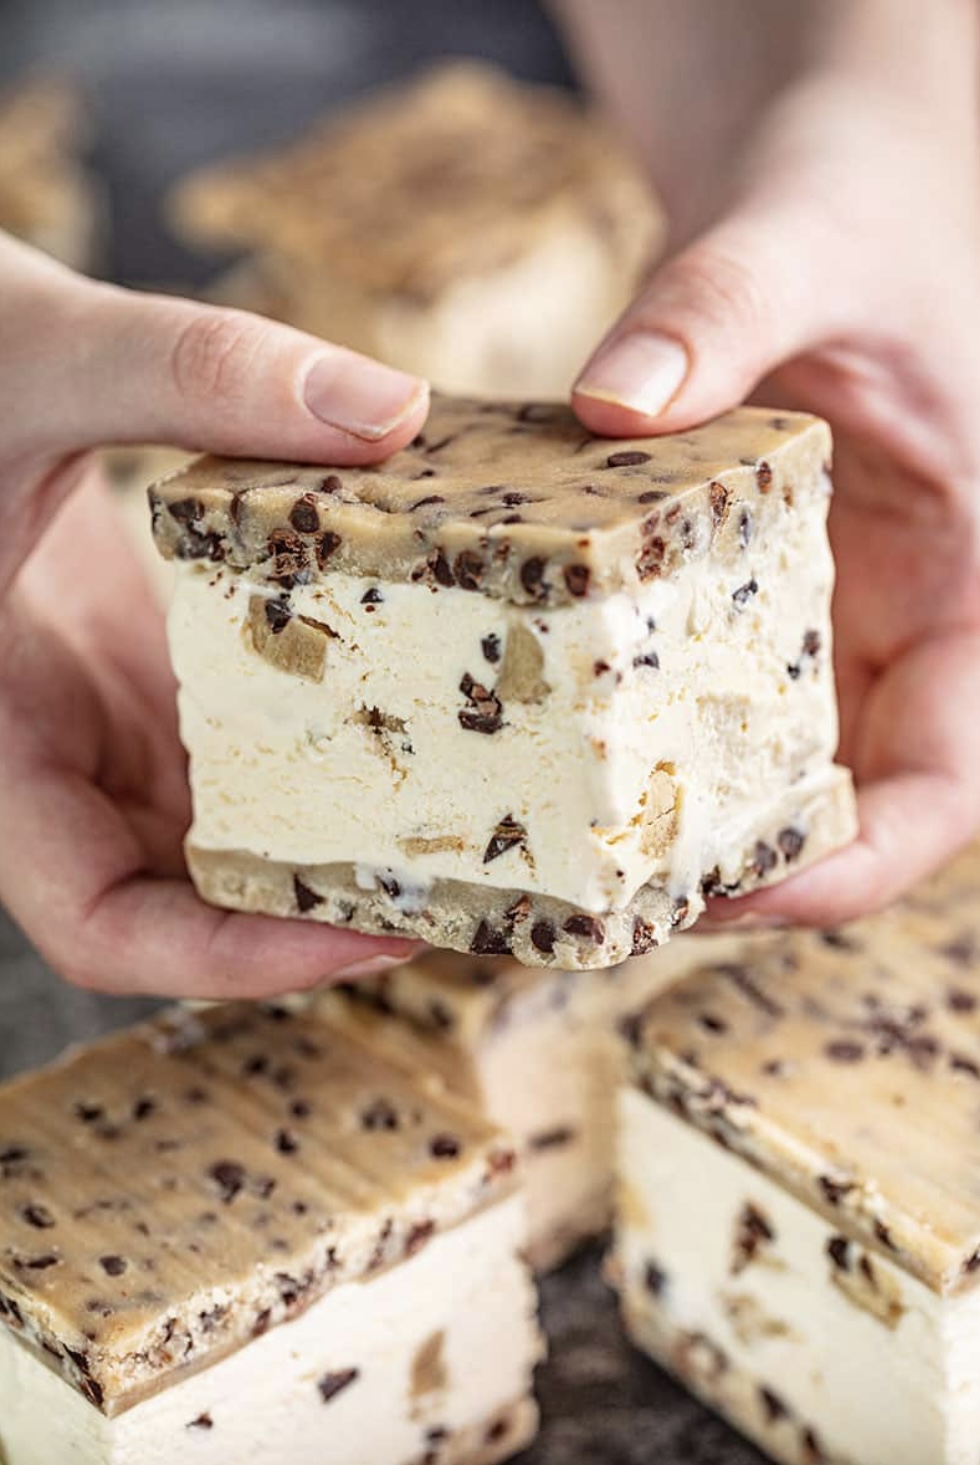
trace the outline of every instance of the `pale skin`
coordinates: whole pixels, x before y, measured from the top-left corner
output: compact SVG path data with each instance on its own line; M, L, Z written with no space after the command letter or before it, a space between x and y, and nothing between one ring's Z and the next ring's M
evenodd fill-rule
M860 783L861 836L853 847L770 893L722 905L715 918L836 923L879 907L950 855L980 828L980 539L980 119L977 106L978 18L973 0L933 0L926 17L914 0L562 0L557 7L594 88L643 149L674 216L676 249L583 371L573 402L584 423L611 436L681 430L753 395L829 416L837 438L832 534L840 570L835 615L843 752ZM297 990L405 953L405 946L306 924L211 911L192 893L179 853L190 810L161 620L113 519L87 451L107 441L167 441L193 449L351 464L377 461L412 439L426 416L425 384L283 327L245 315L93 285L0 238L0 809L0 898L44 953L69 980L109 990L216 996ZM766 13L765 41L735 65L748 16Z

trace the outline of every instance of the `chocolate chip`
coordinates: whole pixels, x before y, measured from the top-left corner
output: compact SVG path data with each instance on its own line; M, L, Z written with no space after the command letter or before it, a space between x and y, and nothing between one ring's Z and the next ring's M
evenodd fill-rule
M101 1267L107 1275L114 1278L123 1275L128 1267L127 1261L121 1256L114 1254L100 1256L99 1260Z
M841 1039L832 1041L826 1044L824 1050L827 1057L835 1062L843 1064L853 1064L861 1062L865 1057L866 1050L863 1045L852 1040Z
M381 890L392 900L396 900L402 895L402 889L400 883L393 875L382 872L377 874L375 878L377 887Z
M822 1465L827 1460L815 1431L808 1427L803 1431L802 1441L808 1457L808 1465Z
M775 850L762 840L756 842L754 849L751 867L753 872L756 876L761 877L770 872L775 868L778 862L778 856Z
M85 1123L96 1123L104 1117L104 1108L100 1105L79 1101L74 1104L73 1111L80 1120ZM0 1162L5 1161L5 1156L0 1154Z
M657 944L655 927L641 918L637 916L634 920L631 955L643 955L655 948Z
M483 864L490 863L512 848L524 844L526 840L526 831L523 825L514 819L513 815L508 813L498 823L484 851Z
M384 598L380 590L376 587L372 587L367 590L361 598L360 604L372 606L383 603Z
M564 567L563 575L568 593L575 598L581 598L587 595L591 578L591 572L588 566L580 564L569 564Z
M576 1130L570 1126L564 1125L530 1135L527 1142L530 1151L537 1153L566 1147L576 1139Z
M390 1102L383 1098L377 1098L361 1113L361 1126L368 1131L396 1131L399 1127L399 1118L397 1112Z
M493 927L485 917L478 923L471 941L469 949L472 954L481 955L511 955L511 949L509 932Z
M54 1217L48 1208L41 1204L33 1203L25 1206L21 1212L22 1217L25 1222L36 1229L49 1229L55 1226L56 1222Z
M879 1242L888 1250L892 1252L897 1252L899 1248L894 1241L888 1228L882 1221L876 1219L874 1223L874 1233Z
M503 708L499 697L484 686L476 682L470 674L466 672L460 684L460 690L470 703L470 707L460 710L457 715L463 729L491 735L499 731L503 720Z
M429 1146L429 1150L432 1157L436 1159L450 1159L457 1158L461 1151L460 1141L453 1135L446 1133L440 1133L432 1137Z
M415 1224L408 1233L405 1243L405 1257L410 1257L416 1254L431 1238L435 1231L435 1223L431 1220L427 1220Z
M319 518L314 497L308 493L298 499L293 506L289 515L289 522L295 530L301 533L311 534L316 532L319 527Z
M949 1066L952 1071L963 1073L972 1078L980 1080L980 1065L968 1056L952 1052L949 1057Z
M661 574L666 553L666 542L662 536L653 532L658 521L655 515L644 527L644 538L636 563L637 573L640 580L644 582Z
M90 1378L85 1378L82 1382L81 1389L86 1398L97 1407L101 1407L104 1402L104 1390L101 1384L97 1380Z
M714 1034L723 1034L729 1032L729 1024L722 1019L710 1013L701 1013L698 1018L698 1023L704 1030Z
M323 1402L328 1403L355 1382L359 1376L359 1368L349 1368L342 1370L326 1373L317 1381L317 1388Z
M756 475L759 491L763 494L767 494L771 487L773 479L773 473L771 467L767 461L763 460L758 463L756 470Z
M244 1188L246 1178L246 1172L243 1166L234 1161L226 1160L217 1162L209 1168L208 1175L220 1189L222 1202L229 1205Z
M850 1242L846 1237L839 1235L834 1235L826 1242L826 1253L836 1268L845 1272L850 1270Z
M736 607L741 610L747 605L750 600L758 591L758 583L754 577L734 591L732 595L732 599Z
M645 667L658 670L660 669L660 663L658 655L654 650L634 658L632 664L634 668L638 668Z
M298 876L294 874L293 881L294 897L299 911L304 914L324 903L324 898L315 892Z
M52 1253L48 1253L24 1260L15 1260L15 1267L22 1270L43 1271L57 1265L59 1260L58 1256Z
M759 1397L766 1415L767 1423L773 1423L788 1416L788 1408L780 1397L767 1387L759 1386Z
M168 508L171 517L183 526L187 527L197 522L203 517L204 509L203 505L199 500L190 497L169 503Z
M489 663L494 664L499 662L501 654L501 644L499 636L495 633L491 633L484 637L481 642L481 646L484 657Z
M539 951L548 955L553 953L557 937L555 925L551 920L543 918L534 923L530 932L531 944Z
M189 1430L199 1430L208 1431L213 1428L213 1419L209 1413L204 1412L184 1427Z
M973 993L958 989L949 989L947 996L947 1004L950 1010L957 1013L966 1013L973 1012L977 1006L977 998Z
M283 600L266 600L264 607L265 618L273 635L280 634L292 618L292 612L290 606Z
M157 1106L156 1102L150 1097L145 1096L135 1101L132 1112L132 1116L135 1121L140 1122L149 1117L156 1112Z
M430 555L428 563L437 582L446 588L452 588L455 583L453 572L449 562L442 550L436 550Z
M790 863L796 860L802 851L806 840L805 834L794 828L788 827L780 831L777 837L777 844L786 861Z
M660 1265L653 1261L648 1261L644 1270L643 1279L645 1288L652 1296L659 1297L664 1293L668 1280L668 1274Z
M726 486L717 480L713 480L709 486L709 500L713 526L717 529L724 521L727 515L730 494Z
M544 582L544 576L546 568L546 562L542 557L534 556L526 560L522 565L520 571L520 580L526 592L535 599L543 599L547 592L547 587Z
M322 570L327 562L339 547L342 541L340 535L331 531L326 531L321 536L316 547L316 555L319 568Z
M625 467L639 466L651 460L651 454L638 450L626 450L613 453L606 460L605 467L613 469Z
M739 543L741 548L747 548L751 540L753 532L753 521L751 513L748 509L743 509L739 521Z
M274 1145L277 1152L283 1155L291 1155L296 1153L300 1147L299 1143L295 1136L287 1129L282 1129L277 1132L274 1141Z
M463 550L457 556L454 562L453 571L456 584L461 588L468 591L479 591L485 571L482 558L477 552L470 550Z
M821 1175L818 1179L819 1185L825 1197L830 1205L837 1207L843 1198L855 1189L855 1182L848 1180L839 1180L827 1175Z
M437 494L431 494L416 501L410 506L410 510L413 512L422 508L445 503L444 496ZM421 477L427 477L432 476L432 470L425 470Z
M484 1438L487 1445L494 1445L502 1441L508 1432L509 1424L506 1419L499 1419L487 1428Z
M343 487L342 480L335 474L329 474L321 480L319 487L321 491L330 494L336 494L342 491Z
M605 928L603 922L596 917L583 914L570 916L564 923L563 929L567 934L583 938L597 946L603 944L605 939Z
M454 1018L452 1012L440 998L430 998L427 1004L426 1010L431 1025L436 1029L443 1032L448 1032L454 1025Z
M661 502L669 496L665 490L647 490L638 495L636 501L641 504L648 504L656 502Z

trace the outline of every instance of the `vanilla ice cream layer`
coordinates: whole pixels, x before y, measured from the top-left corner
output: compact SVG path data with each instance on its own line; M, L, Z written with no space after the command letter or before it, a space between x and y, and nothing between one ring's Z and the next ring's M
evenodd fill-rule
M190 842L198 850L236 850L279 862L314 865L356 861L366 890L380 878L394 880L408 902L439 877L487 887L546 893L593 912L624 907L641 885L658 878L680 896L696 889L705 870L740 873L767 787L779 792L828 766L838 735L833 698L828 694L832 565L820 513L767 513L738 564L722 569L708 558L694 558L668 577L603 597L535 610L453 587L390 583L339 571L291 590L291 617L317 625L324 643L322 678L298 676L255 652L254 598L274 599L274 589L243 572L179 560L169 634L179 682L182 737L191 754L195 816ZM485 738L464 725L474 706L461 687L467 678L496 687L504 709L503 726ZM493 852L494 831L511 822L524 831ZM793 564L807 566L806 578L791 574Z
M501 1459L518 1449L534 1430L534 1412L527 1397L540 1351L531 1283L518 1254L523 1241L522 1201L516 1195L438 1236L412 1258L367 1281L340 1285L295 1320L274 1328L208 1368L174 1382L115 1417L109 1419L6 1330L0 1330L0 1452L7 1465L47 1465L70 1460L78 1465L167 1465L176 1458L239 1465L288 1460L291 1465L320 1465L327 1459L348 1465L412 1465L438 1444L440 1460Z
M980 1434L980 1290L942 1297L890 1260L885 1246L873 1251L839 1234L831 1223L767 1177L640 1092L630 1088L621 1095L620 1218L613 1272L622 1293L626 1321L634 1339L758 1442L773 1458L795 1465L821 1461L852 1465L974 1465Z

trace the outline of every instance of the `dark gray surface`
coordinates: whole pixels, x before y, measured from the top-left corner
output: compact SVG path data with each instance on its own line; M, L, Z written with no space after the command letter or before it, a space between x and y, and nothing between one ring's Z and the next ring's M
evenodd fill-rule
M521 1457L521 1465L764 1465L763 1457L702 1408L674 1382L628 1346L620 1330L613 1299L601 1279L599 1251L582 1256L543 1284L543 1314L551 1342L550 1358L538 1376L544 1428L535 1447ZM70 988L47 970L0 912L0 1078L54 1057L69 1042L92 1037L151 1012L155 1004L143 1000L108 998Z

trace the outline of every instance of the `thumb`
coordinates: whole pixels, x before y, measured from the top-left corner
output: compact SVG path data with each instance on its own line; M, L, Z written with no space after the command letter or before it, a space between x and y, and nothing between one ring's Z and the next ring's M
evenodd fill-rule
M53 362L51 349L44 351L45 400L57 404L56 414L32 431L43 447L76 450L108 442L153 441L232 455L357 464L377 461L408 443L419 430L427 412L428 388L421 380L278 323L242 312L79 281L62 298L58 337L67 344Z
M776 366L844 327L844 305L834 297L832 251L823 223L807 216L805 207L760 202L742 207L657 269L643 293L609 333L585 367L574 387L573 404L585 427L605 435L643 435L682 430L709 419L743 401Z

